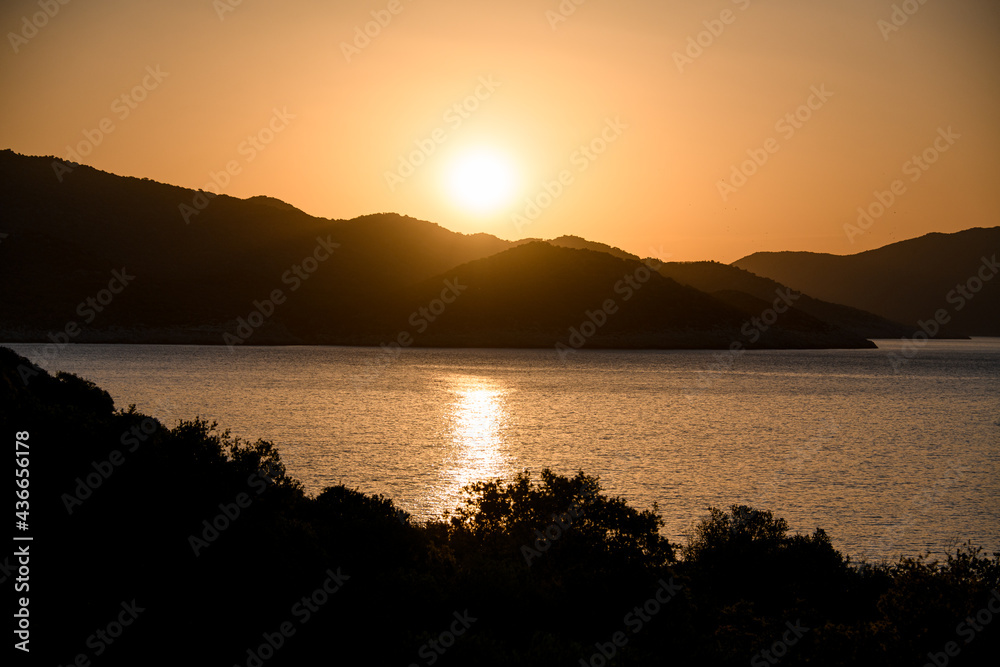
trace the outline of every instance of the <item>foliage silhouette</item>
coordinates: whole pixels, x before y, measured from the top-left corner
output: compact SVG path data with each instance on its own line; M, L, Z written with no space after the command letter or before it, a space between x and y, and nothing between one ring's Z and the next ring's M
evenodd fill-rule
M381 665L402 664L435 665L571 665L586 661L618 631L627 638L611 665L705 664L744 665L783 636L789 622L809 629L781 660L782 665L920 665L952 640L962 647L955 664L987 664L996 655L1000 622L984 625L967 644L958 632L967 617L986 609L1000 584L1000 558L965 544L941 562L923 556L886 563L853 563L835 550L822 529L807 535L789 534L787 523L764 509L735 505L724 511L713 507L685 545L672 545L659 534L663 524L655 508L640 511L602 492L599 479L580 472L568 477L549 470L470 485L464 503L443 521L416 524L389 499L336 485L311 498L286 471L272 442L245 442L198 418L169 428L131 408L117 411L99 388L72 376L41 373L25 384L17 370L25 360L0 347L0 421L6 429L31 432L32 521L44 535L33 547L31 592L35 658L68 665L81 653L96 658L86 639L116 617L122 602L134 600L146 610L99 658L101 665L172 665L185 658L198 664L257 665L251 654L285 622L295 630L262 666L337 663ZM665 583L678 587L679 592L637 631L624 621ZM117 449L124 459L68 512L64 501ZM341 587L304 619L294 612L320 588L331 572L344 577ZM477 620L443 654L426 652L464 612ZM143 423L156 425L132 451L122 439ZM234 518L218 519L241 495L250 499ZM194 535L208 543L196 556L189 540ZM525 545L540 552L527 560Z

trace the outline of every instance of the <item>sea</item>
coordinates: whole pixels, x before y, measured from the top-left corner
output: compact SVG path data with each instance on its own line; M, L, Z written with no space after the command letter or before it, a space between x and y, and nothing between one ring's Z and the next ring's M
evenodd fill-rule
M873 561L925 554L940 557L968 541L989 553L1000 550L1000 338L975 338L961 341L876 341L879 349L802 351L582 351L482 349L398 349L308 346L8 345L47 370L72 372L107 389L119 409L132 405L172 427L181 420L208 419L240 439L274 441L288 470L313 495L334 484L388 497L418 521L443 519L464 501L468 484L529 472L536 481L544 468L568 476L580 471L599 478L602 492L620 497L637 509L656 509L664 519L663 535L682 545L713 508L745 503L786 519L792 533L825 529L835 547L853 559Z

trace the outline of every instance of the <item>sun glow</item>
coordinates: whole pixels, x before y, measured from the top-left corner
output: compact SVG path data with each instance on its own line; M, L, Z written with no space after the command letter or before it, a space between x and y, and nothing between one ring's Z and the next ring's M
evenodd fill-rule
M456 203L465 209L479 213L493 213L499 211L512 200L517 184L516 170L511 160L501 152L488 148L477 148L463 152L453 159L447 174L447 186L449 194Z

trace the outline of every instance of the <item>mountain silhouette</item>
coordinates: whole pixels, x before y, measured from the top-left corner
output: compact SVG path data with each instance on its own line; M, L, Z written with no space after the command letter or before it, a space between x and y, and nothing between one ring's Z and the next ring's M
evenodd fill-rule
M711 294L733 305L740 304L750 312L759 313L758 300L772 300L775 295L787 287L773 279L765 278L731 265L705 261L701 262L665 262L658 271L663 275ZM837 329L843 329L865 338L883 338L900 337L912 333L912 328L862 310L820 300L795 290L796 297L790 317L800 313L808 315L811 319L829 323ZM756 299L745 299L738 297L742 293ZM787 326L789 321L783 317L782 324Z
M633 255L607 245L567 235L547 242L505 240L486 234L458 234L433 223L387 212L340 221L315 217L271 196L242 199L106 173L84 165L68 165L50 157L30 157L0 150L0 193L7 216L0 252L0 336L10 341L278 344L310 343L380 345L409 332L417 346L552 346L573 339L583 347L664 348L726 348L737 342L749 347L868 347L872 329L845 327L835 312L802 311L761 326L751 320L769 309L776 292L734 283L705 286L652 272ZM457 278L466 287L454 303L439 302L445 282ZM726 293L717 298L700 290L745 292L760 302ZM420 309L447 307L432 322ZM598 313L609 299L614 300L615 312ZM641 288L627 283L643 275Z
M861 309L912 327L932 319L942 310L944 323L938 336L1000 336L1000 280L997 276L996 260L1000 252L1000 227L970 229L952 234L934 233L857 254L844 256L805 252L764 252L752 254L735 262L733 266L767 277L824 300Z
M409 333L418 345L458 347L552 347L559 342L564 348L727 348L736 341L750 347L868 347L865 339L815 320L792 330L782 325L765 327L748 335L742 331L749 318L745 310L664 277L644 263L591 250L566 248L534 241L454 268L403 293L391 306L381 305L364 329L381 331L385 341L395 340L399 333ZM429 318L412 305L433 303L450 285L460 286L439 316ZM757 315L770 306L764 303Z
M640 257L604 243L594 242L575 236L565 235L551 240L535 239L527 239L521 242L527 242L542 241L555 246L574 249L583 249L606 253L619 258L630 260L639 261Z
M316 218L273 198L259 197L243 200L223 195L208 198L205 193L130 177L120 177L78 164L59 181L53 171L54 158L26 157L0 150L0 195L8 214L3 231L9 235L0 246L0 279L3 285L0 327L11 341L62 327L69 321L81 320L77 306L106 287L113 271L125 268L136 279L94 318L77 340L160 340L166 342L219 342L219 333L274 290L283 289L288 299L276 316L257 332L256 342L295 341L297 335L308 338L309 331L291 333L285 320L314 319L314 329L343 320L403 286L440 273L451 267L506 249L511 243L484 234L462 235L436 225L393 214L378 214L345 221ZM321 241L340 246L304 280L284 282L283 277L315 252ZM192 205L199 196L207 205L186 221L179 207Z

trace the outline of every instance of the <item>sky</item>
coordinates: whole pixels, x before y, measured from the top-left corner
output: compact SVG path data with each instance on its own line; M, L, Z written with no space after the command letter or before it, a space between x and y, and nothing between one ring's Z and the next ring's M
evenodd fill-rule
M460 233L486 232L507 239L575 235L660 259L733 261L758 250L805 250L848 255L924 234L1000 224L996 181L1000 159L1000 4L993 0L727 0L654 2L635 0L462 0L145 0L4 0L0 16L6 43L0 66L0 146L25 155L52 155L116 173L243 197L270 194L317 216L339 219L390 211L434 222Z

